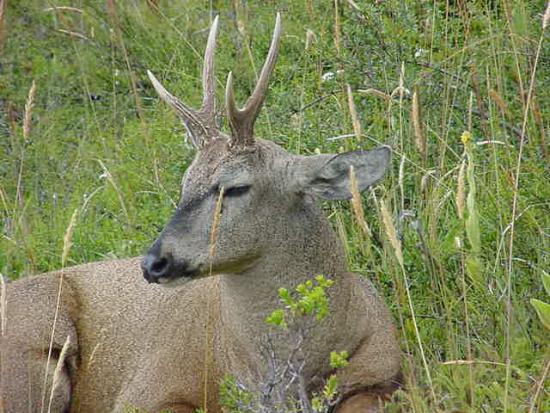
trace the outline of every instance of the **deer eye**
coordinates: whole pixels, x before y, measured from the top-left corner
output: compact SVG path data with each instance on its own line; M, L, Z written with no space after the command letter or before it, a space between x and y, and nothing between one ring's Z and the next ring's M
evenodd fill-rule
M232 187L225 189L224 194L224 196L229 197L237 197L245 194L250 190L251 186L252 185L242 185L238 186Z

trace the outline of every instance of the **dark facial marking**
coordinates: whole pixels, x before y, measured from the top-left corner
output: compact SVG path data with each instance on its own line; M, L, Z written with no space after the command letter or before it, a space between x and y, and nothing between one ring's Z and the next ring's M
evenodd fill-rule
M245 194L250 191L251 186L249 185L244 185L240 186L232 187L224 191L224 195L227 197L237 197Z

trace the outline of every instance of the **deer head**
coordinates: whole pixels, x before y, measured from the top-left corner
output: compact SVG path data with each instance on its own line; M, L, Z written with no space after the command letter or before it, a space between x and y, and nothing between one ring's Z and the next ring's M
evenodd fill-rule
M274 143L254 137L253 127L266 96L269 79L273 71L279 48L281 33L281 18L277 15L274 32L267 58L253 92L243 108L238 108L233 94L233 75L229 73L225 92L226 107L231 133L227 135L220 131L215 122L215 102L214 55L218 18L212 24L205 53L202 76L204 93L202 107L197 110L189 107L167 91L150 71L148 74L159 96L174 109L185 125L190 140L198 150L196 157L184 175L180 202L173 216L142 261L143 276L150 282L175 285L174 280L186 281L213 273L236 274L247 270L262 262L265 257L275 256L282 261L289 261L293 251L307 241L309 233L328 226L313 198L334 199L346 199L352 197L349 188L349 169L353 165L360 190L364 190L382 177L390 160L390 148L383 147L370 151L357 151L333 155L300 156L289 153ZM222 206L217 228L215 255L210 256L213 222L217 204Z

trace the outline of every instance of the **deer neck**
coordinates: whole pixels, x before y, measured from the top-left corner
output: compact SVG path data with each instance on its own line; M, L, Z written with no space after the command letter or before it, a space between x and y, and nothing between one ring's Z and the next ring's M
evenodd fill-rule
M349 298L349 286L347 281L345 257L342 244L319 209L315 207L313 211L307 212L310 223L312 213L318 218L315 225L304 226L303 221L293 226L287 226L288 230L284 240L279 240L273 244L269 254L264 255L247 271L237 274L223 274L220 281L221 293L221 316L225 331L231 336L232 346L257 354L258 339L263 338L270 330L264 319L274 310L281 307L278 295L278 289L284 287L293 290L295 286L320 274L335 281L334 285L328 290L330 309L329 316L323 322L324 328L314 329L313 336L308 338L312 347L317 344L316 341L326 340L327 330L336 331L329 325L337 325L346 315L347 302Z

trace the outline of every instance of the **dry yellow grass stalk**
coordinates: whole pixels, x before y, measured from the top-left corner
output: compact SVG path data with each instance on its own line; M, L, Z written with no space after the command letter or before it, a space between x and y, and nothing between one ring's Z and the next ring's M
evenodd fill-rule
M356 177L354 167L350 165L350 170L349 174L350 178L350 191L352 195L351 203L354 213L355 218L357 223L365 235L371 238L371 231L364 217L364 211Z
M222 186L216 203L210 237L210 249L209 247L210 265L209 272L212 276L212 271L213 259L215 255L216 244L223 203L224 191L224 187ZM204 361L203 359L204 366L203 393L203 409L205 413L208 413L207 407L208 393L208 375L210 363L210 352L211 344L210 323L207 323L205 330ZM205 310L207 314L211 315L210 304L210 300L206 297L205 304Z
M49 403L47 412L50 413L55 392L56 389L59 385L61 376L61 372L64 366L67 351L69 347L70 343L70 336L68 336L63 346L58 360L54 371L50 393Z
M464 365L481 364L485 364L497 366L505 366L505 363L495 362L483 360L451 360L440 363L443 365Z
M406 159L405 155L401 155L401 159L399 167L398 178L398 185L400 193L401 199L401 208L404 209L404 197L405 199L404 192L404 177L405 159Z
M542 117L540 106L538 102L537 96L533 96L532 103L532 113L536 123L539 129L539 145L541 152L549 165L550 163L550 154L548 149L549 147L546 137L547 135L545 129L545 124L543 120L543 115Z
M81 33L67 30L63 29L57 29L56 31L63 34L68 35L68 36L84 40L88 40L89 41L90 39Z
M339 0L334 0L334 6L335 4L334 11L334 41L338 56L340 55L341 47L340 48L341 40L341 30L340 26L339 7Z
M156 13L160 13L159 2L159 0L146 0L146 2L148 6L152 11Z
M383 99L387 101L391 100L393 98L388 94L373 88L368 88L370 89L359 89L358 92L365 95L372 95Z
M6 195L2 187L0 187L0 200L5 211L7 212L8 210L8 206L6 198Z
M492 89L488 91L489 95L493 100L499 108L503 116L507 116L507 105L503 99L498 92Z
M220 187L220 193L217 200L214 214L211 232L210 241L210 250L209 252L211 260L214 256L219 224L221 215L222 204L223 204L224 187Z
M4 23L5 11L7 3L7 0L0 0L0 51L2 50L4 43L4 37L5 39L4 32Z
M62 269L59 279L59 283L56 300L56 306L52 326L48 351L48 356L46 361L46 365L44 371L44 378L42 388L41 406L40 411L41 412L45 411L44 410L46 399L46 391L48 379L48 372L53 350L53 345L55 334L58 317L61 303L61 297L63 285L64 277L64 272Z
M75 224L78 213L78 209L75 209L72 215L64 236L63 250L61 259L62 267L66 267L66 263L72 244L72 238Z
M305 50L308 50L316 40L316 38L315 34L312 30L308 29L307 29L306 33L306 37Z
M59 278L59 283L56 301L56 305L52 327L47 360L45 369L43 385L41 408L40 411L44 411L46 396L46 388L48 377L49 366L53 349L53 344L58 317L61 303L61 299L64 277L64 272L62 268ZM78 213L78 209L75 209L71 217L69 224L65 233L61 260L63 268L65 267L67 259L72 243L72 237ZM52 386L48 408L48 412L50 410L54 388L54 383ZM63 348L68 345L67 340ZM58 366L61 359L61 355L58 361ZM54 374L54 382L55 380L55 372ZM57 366L55 370L57 371Z
M475 93L471 92L470 93L468 104L468 126L467 130L471 131L472 129L472 120L473 110L474 94Z
M514 272L514 237L519 195L519 188L523 153L526 140L526 132L530 108L534 94L534 90L537 68L545 36L545 32L550 16L550 2L548 2L546 11L543 17L542 28L542 32L539 38L534 61L532 67L527 96L526 103L524 110L517 161L515 169L514 178L511 219L509 226L509 236L508 259L506 282L507 287L506 306L506 317L505 348L506 372L503 410L507 412L508 404L508 395L511 378L512 360L511 354L512 348L511 344L512 340L511 336L512 316L512 275Z
M421 116L421 111L418 93L416 89L413 91L412 102L412 106L411 115L414 131L415 143L418 150L423 160L426 160L427 156L427 144L425 135L423 131Z
M410 292L409 283L404 266L404 262L400 240L398 239L396 230L390 213L385 204L384 200L380 198L380 209L385 232L392 246L397 260L398 260L405 285L405 289L415 333L421 356L432 398L437 404L437 400L433 386L431 375L426 358L416 319L415 311Z
M347 0L348 4L357 11L361 12L361 10L357 4L352 0Z
M531 405L528 413L535 413L537 407L539 395L541 394L545 387L546 379L550 371L550 360L548 360L545 368L540 379L537 380L537 384L536 389L534 394L531 398ZM550 7L550 1L549 4Z
M348 104L353 126L354 132L357 139L360 142L362 134L361 126L358 115L357 110L353 98L353 94L351 88L349 84L347 84L347 90Z
M396 230L390 213L387 208L383 199L380 199L380 207L381 213L386 235L388 238L394 250L395 255L401 267L404 268L404 263L402 251L401 247L401 243L398 238Z
M398 89L400 98L402 100L405 93L406 89L404 85L405 81L404 76L405 78L405 69L404 62L402 62L401 67L398 88L392 92L392 96Z
M545 12L543 16L542 25L543 30L545 30L548 25L548 24L550 21L550 0L549 2L548 0L547 5Z
M83 13L83 10L75 7L67 6L54 6L52 7L51 7L44 9L44 12L57 11L73 12L81 14Z
M466 199L465 192L465 177L466 163L466 159L463 159L459 171L457 182L457 191L456 196L457 212L460 219L464 219L465 199Z
M25 105L24 119L23 126L23 136L25 141L29 140L30 133L32 121L32 110L34 106L34 102L36 94L36 84L34 80L33 81L31 87L29 90L27 99Z

